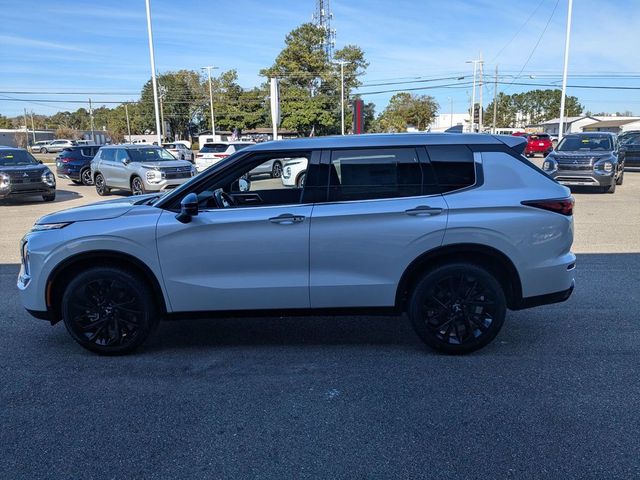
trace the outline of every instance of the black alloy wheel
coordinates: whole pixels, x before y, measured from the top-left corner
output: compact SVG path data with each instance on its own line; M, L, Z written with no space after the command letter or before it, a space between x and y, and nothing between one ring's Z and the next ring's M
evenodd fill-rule
M277 162L274 162L272 166L271 177L274 178L280 178L282 174L282 166L280 162L276 161Z
M142 179L140 177L136 176L131 181L131 190L133 195L142 195L146 193Z
M42 149L41 147L40 153L44 153L45 154L49 153L47 148L43 147Z
M128 353L141 345L157 326L158 316L151 290L145 281L127 270L109 267L94 267L77 274L66 288L62 298L61 311L66 328L70 334L82 347L93 352L106 355L115 355Z
M54 192L50 194L46 194L42 195L43 201L47 202L51 202L55 201L56 195L56 193Z
M411 297L409 307L409 315L416 333L427 344L436 350L451 354L464 354L480 349L492 341L500 331L506 315L506 300L502 287L495 277L481 267L467 263L457 263L439 267L426 274L416 286Z
M624 180L624 170L622 170L619 175L617 179L616 180L616 184L618 185L622 185Z
M98 172L95 176L95 185L96 191L99 196L104 196L109 194L110 193L110 189L106 186L105 180L102 174Z
M85 169L81 171L80 177L81 179L81 183L86 186L88 186L93 185L93 181L90 168L85 168Z

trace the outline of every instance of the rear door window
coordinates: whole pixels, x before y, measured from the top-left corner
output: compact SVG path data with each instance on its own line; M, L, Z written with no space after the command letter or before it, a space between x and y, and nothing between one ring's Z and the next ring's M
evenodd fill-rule
M116 150L112 148L108 148L110 149L105 149L101 151L101 160L108 161L115 161L115 158Z
M475 165L472 151L466 145L433 145L427 147L427 152L441 192L443 193L461 189L474 185L476 181Z
M415 148L395 148L335 150L331 154L329 169L329 201L346 201L405 197L422 195L422 167Z

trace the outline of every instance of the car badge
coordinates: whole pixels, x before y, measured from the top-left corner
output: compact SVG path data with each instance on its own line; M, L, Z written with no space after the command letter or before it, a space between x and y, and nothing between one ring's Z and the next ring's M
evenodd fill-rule
M23 177L28 177L29 176L27 172L24 172L23 175Z

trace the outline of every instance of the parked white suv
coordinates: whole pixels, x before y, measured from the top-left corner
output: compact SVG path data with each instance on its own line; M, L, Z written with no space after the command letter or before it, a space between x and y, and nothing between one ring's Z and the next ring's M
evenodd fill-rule
M196 166L198 173L226 158L236 152L255 144L255 142L245 142L239 141L237 142L227 142L205 143L196 155Z
M161 318L218 314L284 315L308 313L407 313L419 337L435 349L450 353L466 353L487 345L500 331L507 311L567 300L574 287L575 256L569 251L573 240L572 198L569 191L521 156L526 143L522 138L469 134L406 134L313 138L262 143L240 151L169 193L122 199L67 210L40 218L21 243L22 263L18 284L25 309L53 323L63 320L71 336L86 349L107 355L132 351L148 337ZM264 162L304 157L308 164L304 186L287 187L269 178L247 180L247 173Z

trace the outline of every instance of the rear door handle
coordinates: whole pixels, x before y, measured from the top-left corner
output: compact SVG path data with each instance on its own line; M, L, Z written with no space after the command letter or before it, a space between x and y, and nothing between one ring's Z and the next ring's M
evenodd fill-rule
M405 210L405 214L413 216L432 216L440 214L443 212L443 208L436 208L422 205L411 209Z
M304 216L288 214L283 214L276 217L269 218L269 222L279 224L288 225L296 223L300 223L304 221L305 217Z

